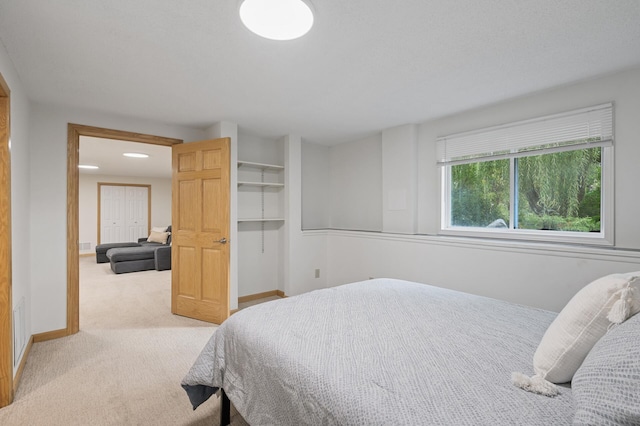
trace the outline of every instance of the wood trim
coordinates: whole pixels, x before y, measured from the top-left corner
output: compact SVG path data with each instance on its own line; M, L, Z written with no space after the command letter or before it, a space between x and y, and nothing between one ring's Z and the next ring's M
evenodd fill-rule
M147 221L148 223L147 236L150 235L151 225L151 212L152 204L151 200L152 192L152 184L141 184L119 183L97 182L97 195L98 199L97 208L97 244L101 244L101 186L123 186L142 187L146 187L148 192L148 216Z
M283 291L279 290L273 290L271 291L244 296L238 297L238 303L243 303L268 297L277 296L283 298L287 297ZM241 309L230 310L230 316L236 313Z
M11 211L11 164L9 144L10 138L10 90L4 78L0 74L0 408L12 403L14 394L13 389L13 347L12 318L13 307L12 294L12 264Z
M79 332L79 250L78 246L79 230L79 175L78 171L79 157L80 136L87 136L168 146L183 143L181 139L168 138L157 136L69 123L68 128L67 159L67 321L66 336ZM63 334L56 337L63 337Z
M69 126L74 128L81 136L88 136L106 139L111 139L132 142L136 142L168 146L183 143L183 139L170 138L146 134L130 132L77 124L71 124L70 122Z
M285 298L287 297L283 291L279 290L273 290L269 291L255 294L238 297L238 303L243 303L252 301L268 297L277 296L281 298ZM236 313L237 310L231 311Z
M278 292L280 291L278 290L271 290L273 291L268 291L266 292L249 295L238 297L238 303L243 303L251 301L268 297L277 296L279 296Z
M78 128L70 124L68 126L67 157L67 327L66 329L67 335L76 334L79 330L79 219L79 173L78 169L79 159L79 142L80 132Z
M37 343L55 339L68 336L68 328L63 328L65 329L60 329L41 333L35 334L32 336L34 343Z
M17 391L23 371L25 367L31 349L34 342L34 338L35 337L31 336L26 346L24 351L23 356L17 370L14 379L13 388L14 396Z

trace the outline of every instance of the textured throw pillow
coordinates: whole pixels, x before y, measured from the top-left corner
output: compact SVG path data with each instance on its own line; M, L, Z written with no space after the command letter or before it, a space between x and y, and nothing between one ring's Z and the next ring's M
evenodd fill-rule
M597 342L575 374L572 383L572 390L575 408L574 424L581 425L640 425L640 313L621 325L615 326L611 329Z
M168 232L161 232L151 231L151 232L147 240L149 242L153 242L158 243L165 244L167 243L167 239L170 233Z
M519 373L513 373L512 380L516 385L528 391L550 396L557 395L557 388L552 384L569 382L595 343L604 335L611 324L619 324L640 310L640 272L622 274L612 274L594 281L582 289L573 297L559 314L546 331L534 355L533 362L535 376L530 378Z

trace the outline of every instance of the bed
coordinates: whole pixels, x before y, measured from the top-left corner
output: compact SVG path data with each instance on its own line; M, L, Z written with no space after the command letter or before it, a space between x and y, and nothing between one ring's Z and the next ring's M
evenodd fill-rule
M220 388L250 425L415 425L419 424L440 425L528 425L571 424L574 414L574 397L570 386L561 384L557 397L550 398L518 389L511 383L510 376L513 371L531 371L531 360L540 340L556 314L547 311L417 283L388 279L376 279L316 291L247 308L233 315L217 329L182 382L195 410Z

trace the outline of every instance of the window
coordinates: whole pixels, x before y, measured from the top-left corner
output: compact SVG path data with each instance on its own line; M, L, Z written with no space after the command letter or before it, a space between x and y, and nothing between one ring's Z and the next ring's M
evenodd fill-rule
M613 226L612 219L613 193L612 189L613 109L612 103L482 130L438 138L438 162L442 168L442 234L486 236L593 244L612 244Z

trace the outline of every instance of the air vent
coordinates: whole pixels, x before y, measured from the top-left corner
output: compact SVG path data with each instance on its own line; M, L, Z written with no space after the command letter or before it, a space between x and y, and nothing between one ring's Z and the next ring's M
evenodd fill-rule
M79 243L79 250L82 251L87 251L91 250L91 242L81 242L83 243Z
M26 337L25 310L25 300L23 297L13 311L13 322L14 330L13 334L14 338L14 368L19 362L22 354L24 350L27 339Z

